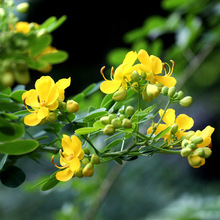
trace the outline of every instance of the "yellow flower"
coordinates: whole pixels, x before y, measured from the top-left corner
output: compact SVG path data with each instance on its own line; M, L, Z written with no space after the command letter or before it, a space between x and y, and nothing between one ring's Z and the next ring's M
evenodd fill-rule
M174 126L172 125L177 124L178 126L177 133L176 131L175 135L179 140L182 136L184 136L186 132L185 131L191 128L194 124L194 120L190 117L184 114L181 114L176 117L174 109L168 109L164 115L162 120L166 124L159 124L154 134L157 134L162 131L169 127ZM171 133L169 132L163 136L164 139L169 141L170 136L171 138ZM151 127L147 130L147 134L151 134L153 130L153 128ZM164 110L160 109L159 112L160 117L162 117ZM155 127L157 125L156 123Z
M70 180L79 169L80 169L81 165L80 161L84 158L84 151L82 148L82 144L80 140L77 136L73 135L70 139L70 137L66 135L63 135L62 141L61 143L63 150L64 151L60 151L60 163L61 167L56 165L54 162L54 156L52 156L52 163L59 169L61 169L61 171L57 172L56 175L56 179L60 181L66 181Z
M21 33L25 34L30 32L30 23L21 21L19 23L18 21L15 25L15 29L14 32L17 33ZM35 28L37 28L39 25L37 23L33 23Z
M70 84L70 78L66 79L62 79L60 80L55 84L54 80L49 76L43 76L35 82L35 89L32 89L23 93L22 98L23 101L26 107L26 108L32 113L24 117L24 122L26 125L33 126L38 125L41 121L46 119L48 116L50 111L53 111L57 109L59 105L58 98L60 98L63 102L64 98L64 91ZM29 105L32 109L31 111L28 107Z
M112 70L112 80L107 80L104 75L103 72L104 66L101 70L101 73L103 77L105 80L100 86L101 91L104 93L109 94L113 93L117 90L118 90L121 85L122 90L123 88L127 89L127 81L128 83L131 79L130 80L131 75L134 70L134 69L133 65L137 58L137 53L132 51L131 51L126 54L125 59L124 59L122 64L117 67L114 73L113 72L113 67Z
M168 73L166 72L166 68L165 70L166 74L167 75L163 76L158 75L162 73L163 65L162 61L157 57L153 55L151 55L149 56L147 52L145 50L141 49L138 53L138 58L141 63L136 65L141 71L145 72L147 76L147 80L151 82L151 84L155 84L156 82L160 83L169 88L170 87L175 86L176 82L176 79L173 77L171 77L173 71L173 67L172 70Z

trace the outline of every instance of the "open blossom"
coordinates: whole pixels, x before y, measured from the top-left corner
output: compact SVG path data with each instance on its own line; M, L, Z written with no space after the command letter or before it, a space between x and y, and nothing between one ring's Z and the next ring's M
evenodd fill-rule
M62 169L56 173L56 179L60 181L67 181L71 179L74 175L80 168L81 166L81 162L80 162L84 157L84 150L82 149L82 145L81 141L78 137L74 135L72 137L66 136L68 135L63 135L62 141L61 143L63 150L64 151L60 151L60 165L62 166L57 166L54 162L54 155L52 158L52 162L58 169Z
M30 126L34 126L39 124L40 122L48 117L50 111L53 111L57 109L59 105L58 98L62 100L63 102L64 98L64 92L66 88L70 85L70 78L66 79L62 79L55 83L53 79L49 76L43 76L35 82L35 89L32 89L23 93L22 98L23 101L27 109L27 110L32 113L26 116L25 115L24 122L25 124ZM30 105L31 109L28 109Z
M122 64L117 67L114 73L113 72L112 74L112 80L107 80L102 72L101 70L101 72L105 80L100 86L101 91L104 93L109 94L113 93L121 87L123 90L123 88L127 88L127 82L131 81L130 80L131 75L134 70L133 65L137 58L137 53L132 51L131 51L129 52L128 52ZM113 69L112 68L112 73L113 71Z

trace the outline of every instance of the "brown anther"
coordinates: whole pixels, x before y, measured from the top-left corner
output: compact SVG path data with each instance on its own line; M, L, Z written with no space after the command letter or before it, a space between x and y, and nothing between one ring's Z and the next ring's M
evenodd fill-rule
M172 60L169 61L174 65L172 65L172 69L174 69L175 65L175 62Z
M37 99L40 104L40 98L38 94L37 95Z
M100 72L104 79L107 80L105 77L103 72L105 68L105 66L103 66L100 70Z
M162 63L163 67L165 71L165 75L167 75L167 68L165 63Z

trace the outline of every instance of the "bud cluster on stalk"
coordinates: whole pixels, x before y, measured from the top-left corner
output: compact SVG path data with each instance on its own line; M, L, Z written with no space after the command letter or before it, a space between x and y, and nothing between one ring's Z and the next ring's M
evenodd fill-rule
M117 129L122 128L127 129L132 128L132 123L130 119L129 118L135 113L135 109L131 106L127 106L125 110L124 109L120 109L117 114L110 114L107 116L103 116L100 120L103 125L105 125L104 129L103 130L104 134L110 136L114 134L116 130Z

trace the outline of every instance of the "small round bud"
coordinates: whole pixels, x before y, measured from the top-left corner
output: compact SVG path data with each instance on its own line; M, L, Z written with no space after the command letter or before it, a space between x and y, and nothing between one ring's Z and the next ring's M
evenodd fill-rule
M125 100L127 96L127 90L125 89L121 89L116 92L114 94L112 98L114 101L119 102Z
M84 157L82 160L82 163L85 165L87 165L90 161L88 157Z
M125 117L125 115L124 114L120 114L119 117L119 118L122 122Z
M204 153L203 148L197 148L194 152L194 154L199 156L202 157L203 157Z
M55 122L57 118L57 114L54 112L50 112L47 118L46 118L48 122L52 122L51 123Z
M25 2L21 3L20 4L16 6L16 10L21 13L26 13L28 11L29 7L29 3Z
M170 89L166 86L162 87L162 90L161 91L163 95L167 95L168 93L168 89Z
M188 157L188 161L190 165L194 167L195 165L196 167L201 165L202 161L202 158L199 156L195 154L190 154Z
M156 83L155 85L157 86L160 92L161 92L162 88L163 88L163 84L161 83Z
M87 148L85 148L83 149L85 154L90 155L90 150Z
M59 109L60 107L61 112L64 112L66 108L66 103L61 100L58 99L59 105Z
M183 91L179 91L177 94L178 99L180 99L180 100L184 98L184 94Z
M182 148L184 148L188 146L188 144L189 146L191 142L189 140L185 139L184 139L181 144Z
M0 79L0 82L4 85L10 87L14 84L15 80L13 73L9 72L4 72L6 73L3 73Z
M133 71L131 77L131 78L134 82L138 82L140 78L139 75L140 74L136 71Z
M196 144L192 143L191 143L187 146L190 147L192 149L196 149Z
M79 109L79 104L73 100L68 100L66 106L66 110L70 113L76 113Z
M94 171L94 167L92 163L91 162L89 163L84 167L82 172L84 176L89 177L91 177L93 175Z
M183 107L187 107L191 106L192 102L193 101L191 96L187 96L185 97L179 101L179 104Z
M173 97L176 91L176 88L174 87L170 87L168 90L168 95L171 99Z
M206 147L204 147L203 150L204 153L202 157L205 158L207 158L211 156L212 152L212 150L210 148Z
M184 138L189 140L195 133L194 131L191 131L187 132L187 133L184 137Z
M142 97L144 101L151 102L153 99L153 97L148 95L147 90L147 88L144 88L142 92Z
M115 130L113 126L114 125L109 124L105 126L104 131L103 129L104 134L110 136L114 134Z
M178 124L174 124L173 126L172 124L171 131L170 129L171 134L175 134L178 130Z
M111 123L115 129L120 128L122 124L120 119L116 118L114 118L111 122Z
M91 163L94 164L99 164L100 163L100 159L98 155L97 154L93 154L91 158Z
M83 177L83 168L80 168L79 170L74 173L76 177L81 178Z
M125 112L128 116L132 116L135 112L135 109L131 106L127 106L125 110Z
M182 149L181 152L181 156L183 157L187 157L191 154L192 150L191 148L187 147L186 147Z
M145 80L147 76L145 72L143 72L141 73L141 77L144 81Z
M148 84L147 89L147 95L153 98L156 98L159 94L160 92L157 86L156 85Z
M203 142L203 138L199 136L192 138L191 141L192 143L197 144L201 144Z
M111 122L115 117L116 119L116 115L115 114L111 114L107 117L109 117L110 124Z
M121 114L124 114L124 109L119 109L119 113Z
M104 116L100 118L101 123L104 125L110 124L111 122L109 118L109 116Z
M132 128L132 123L129 119L125 118L124 120L123 118L122 125L125 129Z

